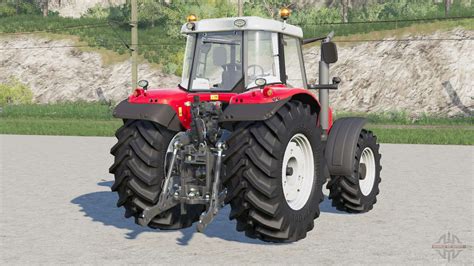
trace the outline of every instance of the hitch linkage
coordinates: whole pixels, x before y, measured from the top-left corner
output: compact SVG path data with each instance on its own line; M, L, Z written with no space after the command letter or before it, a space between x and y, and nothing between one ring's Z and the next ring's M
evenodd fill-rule
M226 141L230 136L230 132L219 127L216 117L220 115L221 109L220 102L200 102L196 98L191 109L193 121L190 129L177 137L173 144L173 150L168 170L162 184L162 190L157 204L144 209L138 219L138 223L143 226L148 225L152 219L161 213L181 204L181 215L186 215L185 205L197 204L207 206L206 211L201 214L196 230L202 233L213 220L223 206L226 195L226 190L222 188L221 175L223 154L227 147Z

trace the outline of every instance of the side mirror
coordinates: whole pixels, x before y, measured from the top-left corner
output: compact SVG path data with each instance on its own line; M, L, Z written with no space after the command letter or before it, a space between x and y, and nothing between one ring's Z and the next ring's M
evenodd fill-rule
M137 85L145 90L149 89L148 88L148 86L149 84L147 80L140 80L137 84Z
M265 78L258 78L253 82L256 82L254 83L262 89L264 88L267 83Z
M323 42L322 45L321 49L322 51L322 57L323 61L329 64L334 63L338 61L338 57L336 44L332 42Z

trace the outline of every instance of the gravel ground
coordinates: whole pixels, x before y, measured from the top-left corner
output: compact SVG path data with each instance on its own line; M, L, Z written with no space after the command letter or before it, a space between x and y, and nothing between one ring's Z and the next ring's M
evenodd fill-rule
M321 204L322 213L315 226L306 239L290 244L270 244L247 238L235 230L235 222L228 220L229 207L225 208L204 234L196 233L194 228L175 231L154 231L135 225L132 220L123 218L123 210L115 207L117 196L109 191L113 178L107 171L113 159L109 154L109 149L116 141L112 138L79 137L24 136L0 135L0 264L114 264L118 263L215 264L225 263L238 264L355 264L437 264L450 262L454 263L473 264L473 206L474 146L382 145L383 161L381 192L378 203L370 213L359 215L351 215L339 212L332 208L327 200ZM456 235L454 244L463 244L453 251L433 248L432 244L443 243L442 235L451 234L446 243Z

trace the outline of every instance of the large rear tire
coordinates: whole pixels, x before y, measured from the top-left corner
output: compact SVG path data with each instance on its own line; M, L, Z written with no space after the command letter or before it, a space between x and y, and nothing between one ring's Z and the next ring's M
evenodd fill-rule
M112 187L112 191L117 192L119 197L117 204L118 207L125 206L125 218L135 217L135 222L144 209L157 204L162 189L162 185L165 174L165 161L170 143L177 132L171 131L160 125L149 121L141 120L127 120L122 127L117 130L116 135L118 141L116 145L111 149L111 153L115 158L114 164L110 167L110 173L114 174L115 178L115 182ZM148 227L167 230L185 228L191 226L193 222L198 220L201 213L205 210L205 206L195 205L187 205L187 215L181 215L180 206L178 205L153 218Z
M225 157L226 173L224 184L228 191L226 202L231 204L230 219L237 219L237 231L245 231L246 236L272 242L290 242L302 239L314 226L314 219L319 216L319 203L323 200L322 187L324 181L321 174L320 163L322 155L320 136L320 130L316 127L317 119L317 114L311 112L311 107L298 101L291 101L286 104L272 117L265 121L249 122L242 122L235 125L233 136L228 142L229 148Z
M353 174L349 176L332 176L327 185L330 192L329 197L332 201L332 205L339 210L351 213L360 213L367 212L372 209L377 200L377 195L379 194L380 172L382 168L380 164L381 155L379 151L379 145L376 136L370 131L362 129L358 140L353 169Z

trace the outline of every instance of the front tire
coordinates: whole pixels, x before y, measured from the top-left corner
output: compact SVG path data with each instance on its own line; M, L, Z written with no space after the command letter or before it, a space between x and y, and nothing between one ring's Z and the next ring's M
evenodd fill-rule
M320 160L322 153L320 131L316 126L317 120L317 113L312 113L309 105L304 105L298 101L291 101L283 106L274 116L267 120L254 122L242 122L236 125L232 138L228 141L229 149L226 153L225 162L227 172L223 183L228 190L228 196L226 200L231 206L230 219L237 219L237 231L245 231L246 236L272 242L290 242L302 239L314 226L314 219L319 216L319 204L323 199L322 188L323 180L320 169ZM285 182L301 182L300 186L284 186ZM293 156L288 152L289 148L302 155ZM310 155L310 160L303 161L305 155ZM298 197L298 193L305 194Z
M379 193L379 185L381 181L380 174L381 168L380 161L381 155L379 151L379 145L376 136L370 131L363 129L360 133L354 160L353 174L349 176L332 176L326 187L330 190L329 199L333 200L331 204L339 210L351 213L360 213L367 212L372 209L377 200L377 196Z
M177 132L172 131L158 124L149 121L141 120L127 120L122 127L117 130L116 135L118 142L111 150L111 154L115 156L115 160L109 171L115 176L115 182L112 187L112 191L118 192L119 199L116 207L125 206L125 218L134 217L137 224L137 220L141 213L144 209L157 204L162 188L162 184L166 174L165 163L170 143ZM193 222L198 220L201 213L205 210L205 206L195 205L187 205L187 215L181 215L179 205L168 210L153 218L148 225L151 228L167 230L185 228L191 226Z

